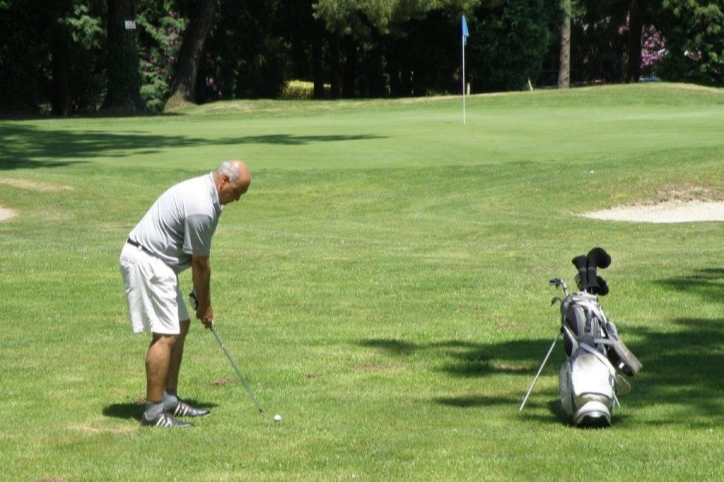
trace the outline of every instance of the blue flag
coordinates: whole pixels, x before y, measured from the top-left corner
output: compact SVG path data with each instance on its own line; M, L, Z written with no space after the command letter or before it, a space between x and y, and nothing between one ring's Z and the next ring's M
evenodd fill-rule
M462 17L462 28L463 44L466 45L469 34L468 28L465 17L463 15Z

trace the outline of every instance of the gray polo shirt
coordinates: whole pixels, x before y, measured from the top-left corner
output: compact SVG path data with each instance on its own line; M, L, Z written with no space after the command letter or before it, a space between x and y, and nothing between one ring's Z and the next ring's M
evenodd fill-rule
M178 273L188 268L191 262L191 255L209 256L211 251L211 241L223 208L219 203L218 194L211 173L184 181L170 188L160 196L141 220L131 232L129 238L138 243L146 250L159 258Z

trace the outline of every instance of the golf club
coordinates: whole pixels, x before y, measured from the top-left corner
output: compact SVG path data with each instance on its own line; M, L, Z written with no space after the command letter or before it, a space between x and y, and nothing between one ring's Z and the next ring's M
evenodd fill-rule
M253 393L247 384L240 370L215 329L213 321L212 322L210 328L219 345L225 354L236 373L242 385L250 397L258 411L262 419L266 421L266 417L264 412ZM196 309L198 305L198 301L194 292L189 293L189 302L193 309Z
M252 401L257 409L262 419L267 420L264 412L253 393L247 384L241 372L234 361L231 355L224 345L220 337L214 327L213 321L210 329L235 371L241 383L250 397Z

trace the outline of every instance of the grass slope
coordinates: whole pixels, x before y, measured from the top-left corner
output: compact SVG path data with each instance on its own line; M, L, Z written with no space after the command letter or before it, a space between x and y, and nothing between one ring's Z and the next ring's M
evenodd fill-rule
M169 116L0 122L0 204L20 214L0 224L0 271L5 302L0 330L0 449L4 456L0 480L35 480L54 477L72 481L120 480L542 480L619 478L637 480L721 480L723 384L722 380L721 241L724 230L719 223L656 225L593 221L578 216L588 210L671 198L724 199L723 162L724 96L721 90L651 84L470 97L463 127L459 98L350 102L233 102L190 108ZM157 196L174 182L205 172L231 156L247 159L255 179L249 194L225 211L214 242L213 289L218 329L268 414L281 413L282 423L262 423L212 336L193 326L182 376L182 394L215 412L186 432L140 429L138 399L144 395L143 361L148 338L130 335L117 265L118 254L128 232ZM612 288L602 305L644 367L608 430L587 431L568 428L557 409L557 370L564 356L558 346L522 415L517 408L558 326L547 279L560 275L572 282L571 258L599 244L612 254L614 264L602 274Z

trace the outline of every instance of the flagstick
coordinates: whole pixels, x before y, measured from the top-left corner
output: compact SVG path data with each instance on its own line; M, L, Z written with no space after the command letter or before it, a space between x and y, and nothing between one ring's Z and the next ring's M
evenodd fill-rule
M466 94L465 75L465 37L466 36L462 35L462 85L463 117L463 124L466 125L466 115L465 98Z

